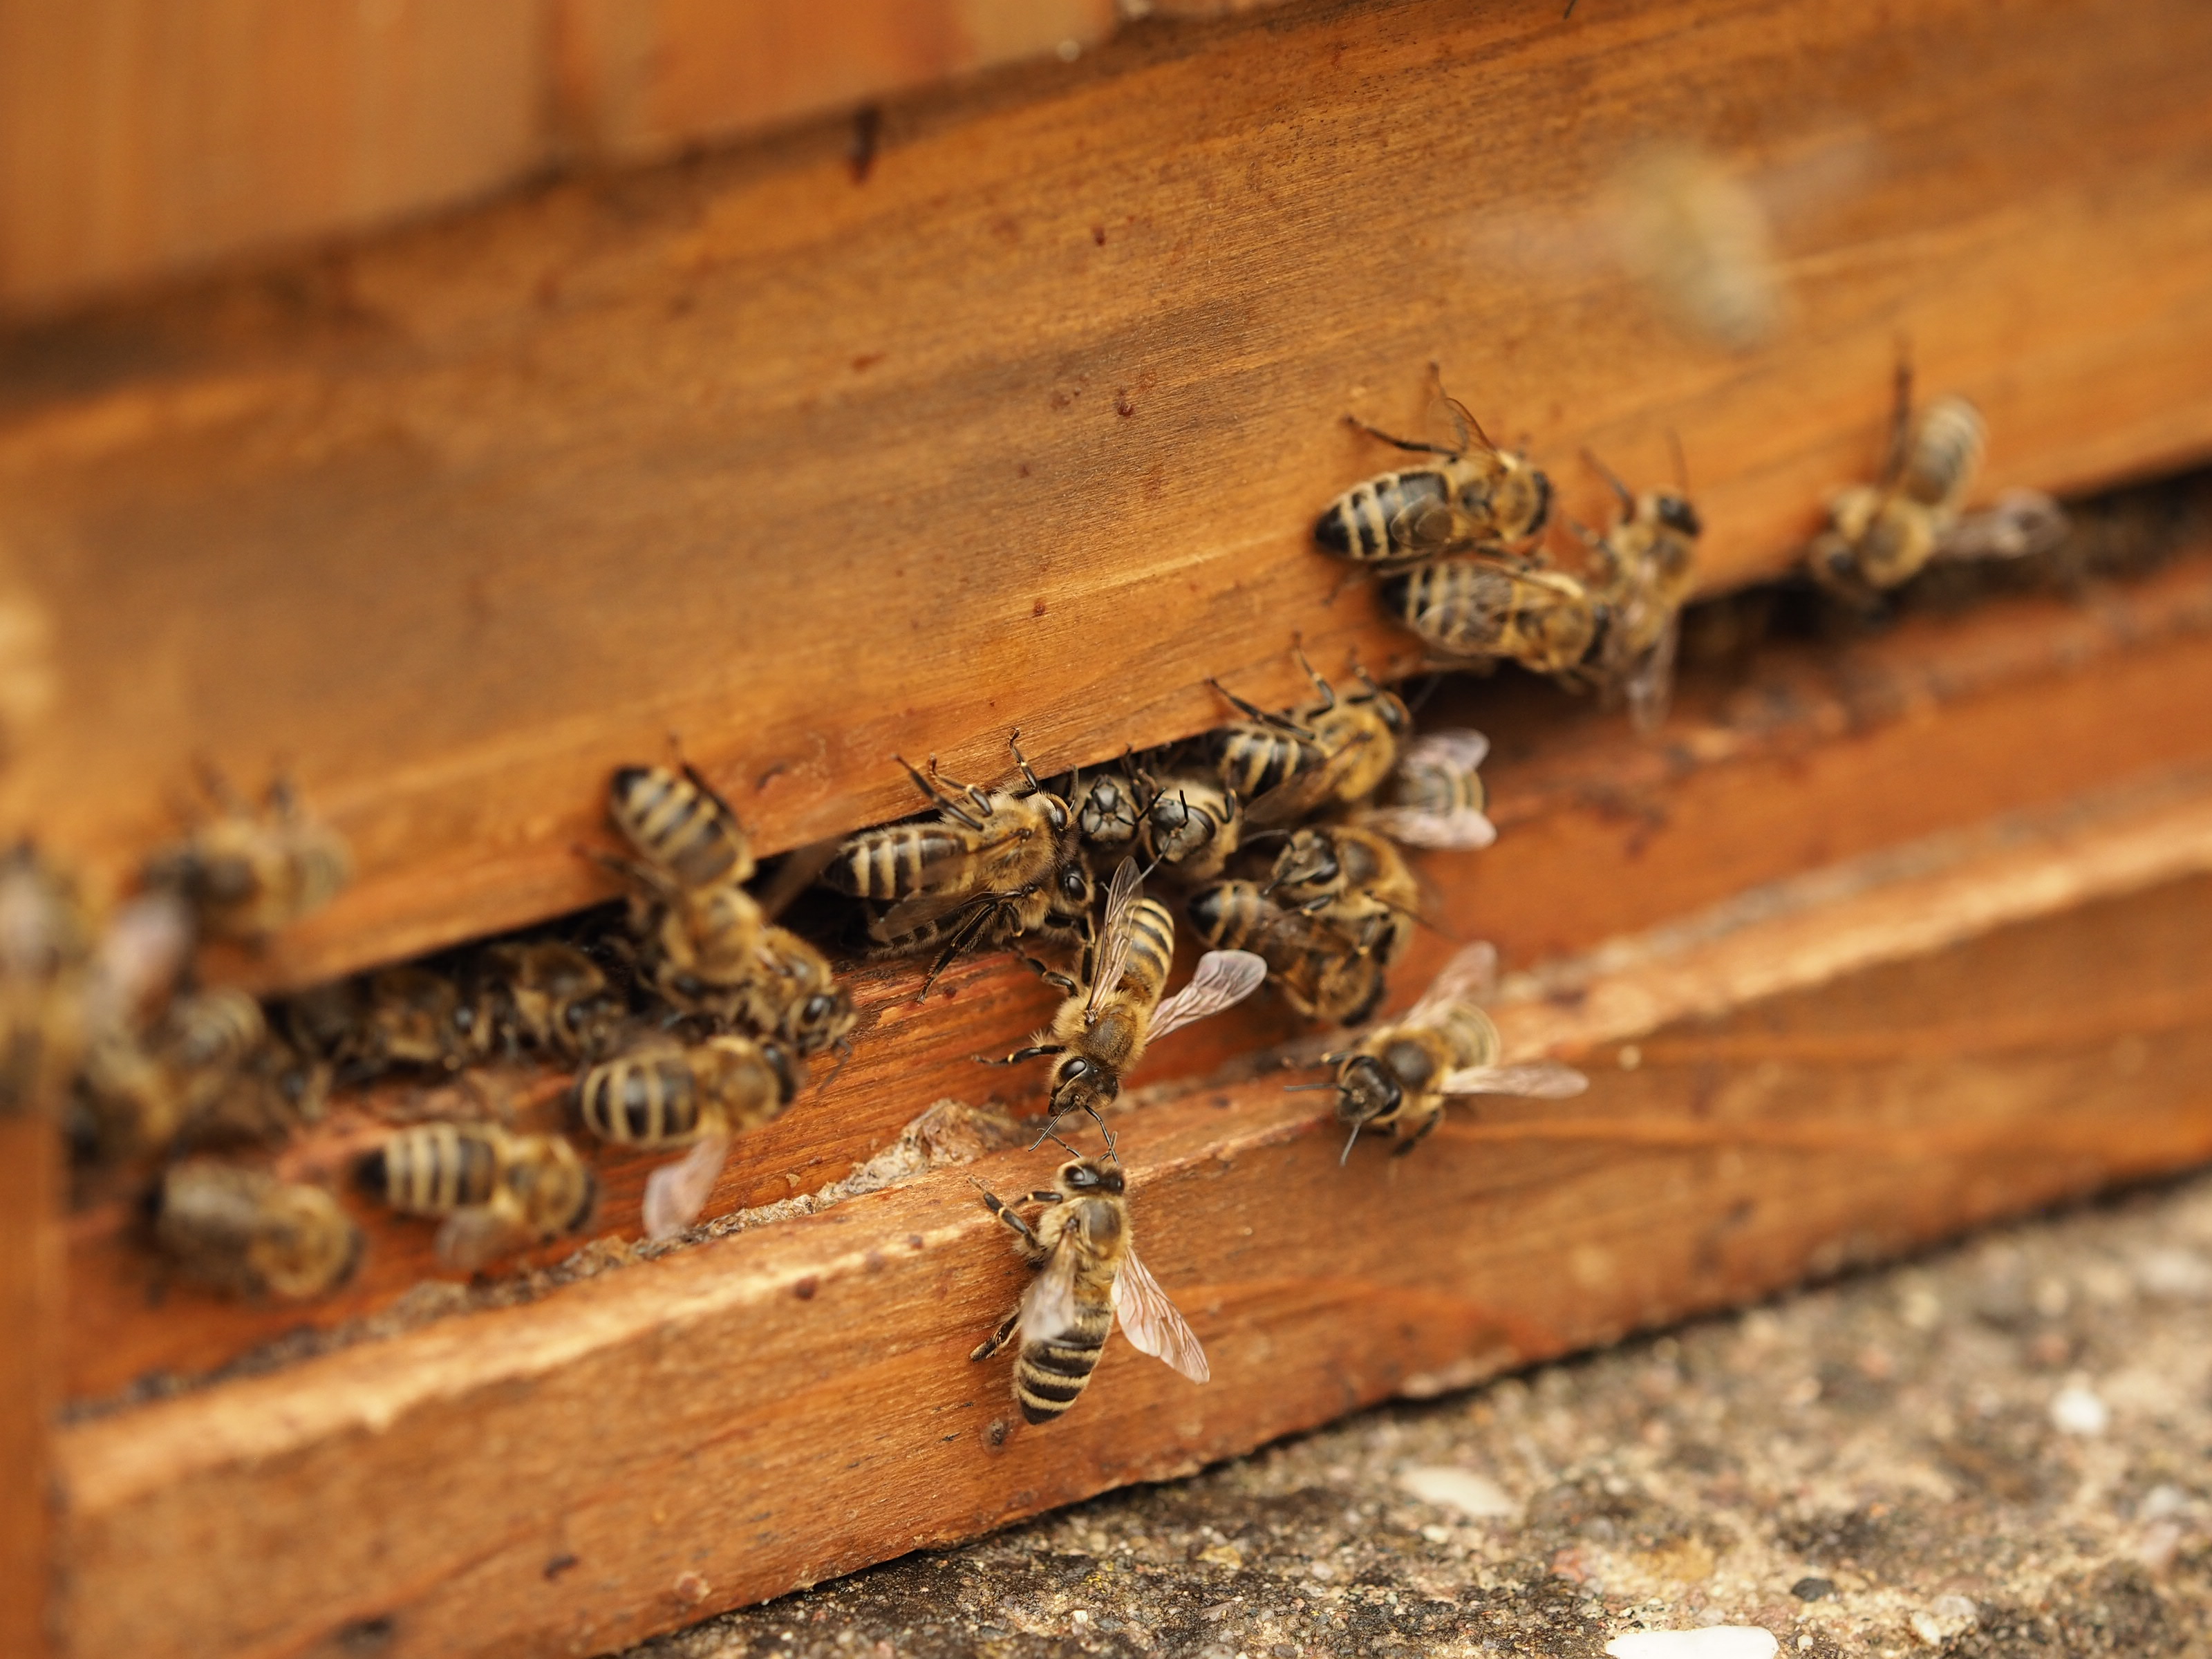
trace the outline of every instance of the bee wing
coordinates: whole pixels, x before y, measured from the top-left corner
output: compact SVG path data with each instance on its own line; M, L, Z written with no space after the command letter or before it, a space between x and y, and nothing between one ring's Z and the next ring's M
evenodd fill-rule
M1679 615L1670 617L1648 650L1632 664L1622 684L1633 726L1640 733L1654 730L1662 722L1669 705L1680 629Z
M1327 799L1373 734L1364 732L1312 770L1292 776L1247 804L1243 814L1247 825L1267 829L1303 817Z
M1363 822L1405 845L1437 849L1471 850L1489 847L1497 838L1496 828L1484 813L1468 808L1439 813L1411 807L1370 808L1364 815Z
M1000 896L992 893L940 892L920 894L898 902L869 924L869 936L886 944L919 930L946 916L980 905L987 906L997 903Z
M1401 766L1427 764L1455 771L1474 771L1487 757L1491 744L1485 733L1463 727L1425 733L1409 745L1401 760Z
M1425 994L1408 1012L1402 1023L1418 1027L1434 1024L1450 1007L1460 1003L1487 1003L1496 988L1498 959L1495 947L1486 941L1476 941L1455 954L1446 964Z
M1115 872L1105 903L1097 951L1092 966L1087 1006L1095 1012L1118 986L1131 946L1130 917L1142 893L1141 875L1134 858L1125 857Z
M1151 1022L1148 1040L1156 1040L1179 1028L1224 1010L1255 992L1267 975L1265 960L1253 952L1236 950L1209 951L1201 957L1191 980L1180 993L1160 1004Z
M2009 559L2047 553L2058 546L2069 531L2069 520L2063 508L2051 497L2034 490L2009 491L1987 509L1963 515L1941 534L1936 556L1948 559Z
M1208 1382L1211 1371L1202 1348L1177 1309L1144 1265L1133 1245L1127 1249L1111 1289L1110 1300L1123 1332L1133 1347L1158 1358L1193 1382Z
M472 1271L523 1243L523 1229L508 1207L495 1203L460 1208L446 1217L436 1232L434 1246L439 1259L447 1266L464 1271Z
M1033 1341L1048 1342L1056 1340L1073 1328L1078 1315L1074 1291L1074 1257L1066 1249L1056 1249L1023 1295L1018 1331L1019 1340L1024 1346Z
M775 919L824 872L842 844L842 838L833 836L795 848L785 854L775 873L764 884L757 900L763 913L769 921Z
M1388 534L1402 557L1432 556L1475 546L1485 538L1482 522L1455 503L1426 499L1402 509L1388 526Z
M1443 1079L1442 1092L1451 1095L1498 1094L1552 1099L1570 1097L1585 1091L1589 1083L1584 1073L1555 1061L1542 1061L1524 1065L1474 1067L1451 1073Z
M641 1218L648 1238L656 1241L671 1237L688 1227L703 1207L723 1167L730 1143L726 1134L709 1134L695 1143L683 1158L653 1170L647 1179Z

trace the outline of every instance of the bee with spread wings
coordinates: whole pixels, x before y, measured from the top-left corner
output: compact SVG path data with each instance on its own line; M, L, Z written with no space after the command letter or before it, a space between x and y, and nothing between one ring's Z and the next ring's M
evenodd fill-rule
M1116 1317L1133 1346L1163 1361L1192 1382L1204 1383L1211 1375L1202 1348L1184 1319L1136 1254L1121 1168L1110 1154L1104 1159L1076 1158L1061 1166L1052 1188L1030 1192L1025 1201L1046 1206L1034 1224L1024 1220L1006 1203L983 1188L985 1207L1015 1234L1014 1249L1037 1273L1013 1310L970 1357L980 1363L1018 1336L1012 1388L1027 1422L1042 1423L1066 1413L1080 1395L1097 1364Z
M1401 1019L1371 1031L1350 1050L1322 1058L1337 1068L1333 1083L1305 1086L1336 1090L1338 1120L1350 1128L1341 1163L1363 1130L1387 1131L1404 1138L1401 1156L1436 1128L1450 1097L1492 1093L1561 1099L1583 1092L1589 1081L1582 1073L1553 1061L1501 1065L1502 1041L1497 1028L1478 1004L1491 995L1497 980L1495 948L1483 941L1465 948L1448 963L1425 996Z
M1488 752L1489 740L1478 731L1457 729L1429 733L1412 743L1377 793L1376 804L1361 811L1356 821L1407 846L1471 851L1490 846L1498 834L1486 813L1486 791L1477 770Z
M1255 991L1266 976L1266 964L1259 956L1243 951L1210 951L1201 958L1189 983L1174 997L1161 1000L1173 957L1175 927L1172 914L1162 904L1143 896L1141 878L1134 860L1124 859L1113 877L1097 942L1087 956L1084 983L1033 963L1048 981L1068 993L1048 1029L1036 1035L1030 1045L995 1063L1010 1064L1036 1057L1054 1056L1048 1099L1053 1125L1071 1110L1085 1112L1104 1129L1102 1109L1118 1097L1122 1078L1137 1066L1151 1041L1231 1006Z

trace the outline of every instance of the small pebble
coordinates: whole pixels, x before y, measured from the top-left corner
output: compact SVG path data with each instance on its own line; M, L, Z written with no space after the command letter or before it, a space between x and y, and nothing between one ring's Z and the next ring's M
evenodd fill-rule
M1699 1630L1634 1632L1618 1636L1607 1644L1604 1652L1613 1659L1771 1659L1779 1650L1775 1635L1762 1627L1720 1626Z
M1425 1502L1451 1509L1474 1518L1504 1518L1518 1515L1520 1507L1496 1482L1467 1469L1443 1466L1420 1466L1401 1470L1397 1479L1401 1488Z
M1791 1587L1791 1594L1801 1601L1811 1602L1834 1595L1836 1588L1833 1581L1824 1577L1808 1576L1796 1582Z
M2063 1432L2086 1437L2101 1436L2110 1425L2110 1409L2104 1401L2086 1384L2072 1382L2060 1390L2051 1401L2050 1414L2052 1424Z

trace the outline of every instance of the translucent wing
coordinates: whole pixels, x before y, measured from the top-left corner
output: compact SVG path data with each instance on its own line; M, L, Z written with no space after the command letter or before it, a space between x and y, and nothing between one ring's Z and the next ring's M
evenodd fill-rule
M1193 1382L1205 1383L1211 1373L1202 1347L1174 1304L1142 1263L1133 1244L1127 1251L1112 1287L1109 1298L1125 1335L1134 1348L1160 1359Z
M1448 962L1429 989L1405 1018L1403 1024L1421 1027L1436 1023L1450 1007L1462 1003L1484 1004L1495 990L1498 960L1494 945L1480 940L1464 948Z
M763 915L773 921L823 872L843 843L840 838L832 836L796 848L787 854L759 895L759 904Z
M1557 1062L1545 1061L1522 1065L1473 1067L1449 1073L1443 1080L1442 1092L1450 1095L1498 1094L1545 1098L1565 1098L1581 1094L1589 1087L1589 1079L1582 1073Z
M1124 858L1114 874L1105 904L1097 957L1093 964L1087 1006L1095 1012L1119 983L1131 946L1130 916L1142 893L1141 876L1134 858Z
M1422 848L1469 851L1490 846L1498 837L1495 827L1482 812L1470 809L1456 809L1448 812L1437 812L1418 808L1393 806L1369 809L1363 819L1367 824L1403 844Z
M1176 1030L1226 1009L1255 991L1267 976L1266 961L1253 952L1235 950L1210 951L1201 957L1191 980L1180 993L1160 1004L1151 1023L1149 1040L1156 1040Z
M135 1023L168 994L191 955L195 927L182 900L164 889L136 896L116 910L96 945L85 1000L94 1023Z
M1670 702L1674 664L1680 633L1679 615L1670 616L1649 648L1630 667L1622 685L1633 726L1640 733L1654 730L1663 721Z
M2062 543L2069 529L2067 515L2057 501L2039 491L2018 490L2007 493L1988 509L1963 515L1940 536L1936 556L1946 559L2008 559L2048 553Z
M1046 1264L1031 1282L1022 1299L1018 1334L1020 1343L1054 1341L1072 1328L1077 1318L1074 1294L1074 1258L1069 1250L1056 1248Z
M1252 800L1243 811L1248 825L1267 829L1301 818L1328 799L1373 734L1363 732L1318 766L1288 779Z
M1424 734L1408 747L1401 760L1401 766L1431 765L1454 771L1472 771L1478 769L1489 753L1490 741L1484 733L1469 729L1451 729Z
M1001 902L1002 896L992 893L942 892L917 895L898 902L867 926L870 936L883 944L904 938L945 917L978 906L991 907Z
M522 1229L509 1210L498 1205L481 1205L458 1210L446 1217L435 1235L435 1251L441 1261L455 1268L471 1272L524 1243Z
M724 1165L730 1143L727 1135L702 1136L681 1158L653 1170L647 1180L641 1216L647 1237L655 1241L671 1237L690 1226L704 1206Z
M1434 500L1416 502L1395 515L1387 531L1398 557L1427 557L1471 548L1484 541L1486 527L1479 520L1455 504Z

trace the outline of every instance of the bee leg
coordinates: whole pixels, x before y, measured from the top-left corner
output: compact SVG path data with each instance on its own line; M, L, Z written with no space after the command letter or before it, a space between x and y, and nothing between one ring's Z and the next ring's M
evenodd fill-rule
M1334 710L1336 705L1335 695L1332 687L1314 668L1300 644L1294 645L1294 654L1315 686L1322 699L1321 712L1326 713Z
M934 783L901 756L895 756L917 788L927 799L956 821L970 829L980 830L981 823L969 815L965 809L941 792ZM936 757L933 755L928 758L932 774L936 771Z
M1019 773L1030 793L1036 793L1042 787L1018 744L1019 729L1016 726L1010 733L1009 744Z
M1013 1334L1018 1322L1021 1310L1018 1303L1001 1321L991 1336L972 1352L970 1356L971 1363L986 1360L1005 1346Z
M1066 994L1073 995L1082 988L1074 979L1051 968L1038 959L1017 952L1019 959L1033 969L1046 983Z
M1310 736L1304 727L1282 714L1262 709L1230 691L1216 679L1209 678L1208 683L1237 709L1253 720L1304 737Z
M1900 341L1899 356L1894 374L1894 387L1889 449L1881 481L1886 488L1894 485L1903 474L1909 451L1911 398L1913 378L1909 347Z
M1017 1051L1002 1060L993 1060L978 1057L978 1063L991 1065L1012 1065L1034 1058L1055 1055L1065 1052L1064 1045L1050 1044L1033 1047Z
M1398 1146L1394 1148L1391 1156L1395 1158L1404 1158L1437 1127L1442 1118L1442 1112L1437 1112L1430 1116Z
M1384 432L1356 416L1348 414L1344 417L1346 423L1377 440L1403 451L1413 453L1431 453L1456 458L1466 453L1462 450L1430 442L1405 440Z

